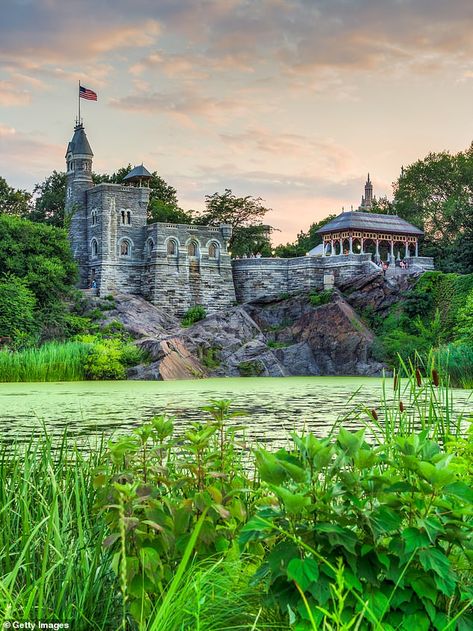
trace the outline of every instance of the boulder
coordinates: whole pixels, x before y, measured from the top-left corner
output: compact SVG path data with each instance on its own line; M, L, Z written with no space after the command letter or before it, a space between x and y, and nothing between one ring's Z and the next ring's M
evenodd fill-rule
M153 305L140 296L120 294L116 294L114 297L113 309L106 311L101 324L106 325L113 321L120 321L126 330L133 338L153 337L160 338L167 337L172 333L178 331L180 327L178 319L171 315L166 310L157 307Z
M174 380L202 378L208 376L205 368L189 349L181 338L177 337L172 337L164 340L146 339L139 342L138 346L146 351L151 361L149 364L143 364L137 367L130 369L128 377L132 379Z

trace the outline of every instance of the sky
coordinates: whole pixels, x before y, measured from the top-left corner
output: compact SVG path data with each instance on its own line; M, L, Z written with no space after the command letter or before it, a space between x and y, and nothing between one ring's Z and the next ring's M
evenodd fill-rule
M127 164L145 164L177 189L180 205L186 209L204 209L206 195L229 188L237 195L261 197L271 210L265 220L279 230L273 234L274 243L290 241L320 218L359 205L368 171L377 196L390 195L401 168L432 152L465 150L473 140L473 1L463 0L0 0L0 174L10 185L28 190L55 170L64 170L64 154L77 114L78 81L98 93L98 102L81 101L82 118L94 153L94 171L111 172Z

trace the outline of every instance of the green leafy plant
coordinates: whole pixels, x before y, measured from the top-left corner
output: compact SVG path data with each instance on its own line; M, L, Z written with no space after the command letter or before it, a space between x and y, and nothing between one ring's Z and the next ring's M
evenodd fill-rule
M207 313L205 309L202 305L196 305L196 306L189 308L182 320L180 324L184 327L187 327L207 317Z
M122 592L133 617L142 623L150 617L156 599L166 598L166 591L187 552L191 541L193 554L202 559L219 554L238 555L237 537L240 526L246 519L248 507L248 482L234 436L239 427L227 427L225 422L233 416L229 401L215 401L205 408L210 417L205 423L192 423L179 441L174 435L173 420L163 416L155 417L132 434L110 443L107 453L113 469L107 468L98 473L95 483L99 491L98 507L104 509L111 532L103 544L114 552L113 567L123 583Z
M251 377L260 376L264 374L265 368L263 363L259 360L250 360L239 363L238 368L241 377Z
M311 305L315 307L321 306L329 303L332 299L333 294L333 290L322 290L316 293L311 293L309 297Z
M255 576L256 583L262 581L269 587L269 598L292 618L298 630L317 628L327 611L340 562L343 572L343 581L350 591L344 597L343 618L351 621L363 613L364 621L359 628L377 628L385 630L412 627L418 629L445 629L452 620L464 630L473 625L471 576L469 570L473 552L471 510L473 491L458 475L458 461L423 433L395 439L392 443L373 446L365 442L363 430L353 433L341 428L336 438L318 439L311 434L293 435L294 449L273 453L260 449L256 453L258 471L270 494L257 513L242 529L240 541L243 545L256 541L266 543L267 549L263 561Z

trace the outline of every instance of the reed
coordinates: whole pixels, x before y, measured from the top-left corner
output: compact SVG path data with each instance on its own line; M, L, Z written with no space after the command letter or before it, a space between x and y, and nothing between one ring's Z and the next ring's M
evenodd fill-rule
M105 533L105 525L102 519L93 512L94 499L93 476L95 468L101 457L101 449L87 457L70 447L65 438L53 450L51 440L45 437L22 448L1 445L0 451L0 624L7 620L55 622L68 622L72 629L102 630L116 628L116 614L119 597L113 585L115 579L111 567L109 555L102 546Z
M77 381L85 379L85 361L90 349L90 345L82 342L49 342L38 348L31 348L15 352L4 350L0 351L0 382L39 382L62 381Z

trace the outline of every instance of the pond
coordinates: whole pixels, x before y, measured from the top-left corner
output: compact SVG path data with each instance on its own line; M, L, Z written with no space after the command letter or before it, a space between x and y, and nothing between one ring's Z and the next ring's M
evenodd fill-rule
M281 443L292 430L306 428L320 436L326 435L336 420L342 419L347 428L358 428L361 422L355 408L378 408L382 398L383 380L375 378L334 377L291 377L287 378L229 378L181 381L66 382L62 383L0 383L0 426L2 441L27 440L45 427L50 435L59 436L66 430L72 436L89 444L99 436L122 433L157 414L165 412L176 418L176 427L181 430L187 422L206 418L201 408L212 399L231 399L235 409L245 411L246 417L232 421L247 426L246 432L251 441ZM471 391L454 390L455 410L462 413L471 408ZM385 384L387 395L392 392L392 380L386 379Z

